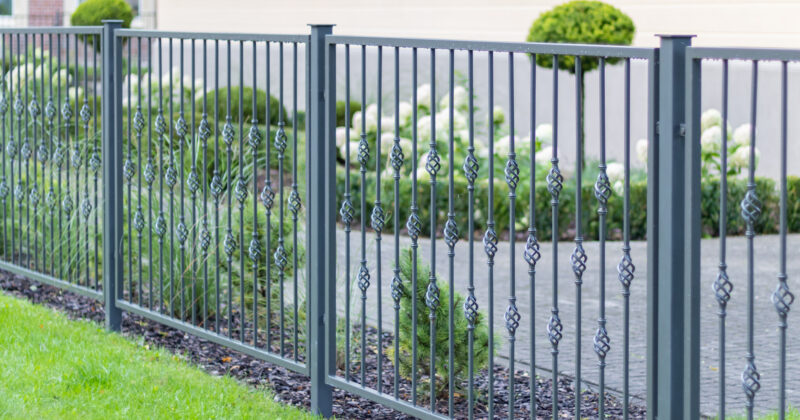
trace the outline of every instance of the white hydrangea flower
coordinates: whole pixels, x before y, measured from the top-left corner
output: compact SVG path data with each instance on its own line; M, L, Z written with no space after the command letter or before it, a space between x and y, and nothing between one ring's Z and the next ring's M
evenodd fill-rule
M493 121L495 125L497 125L502 124L505 120L505 114L503 109L499 106L495 105L493 109Z
M366 125L366 129L367 133L374 132L377 130L377 123L378 119L377 108L377 104L369 104L364 112L364 116Z
M708 153L717 152L721 149L722 133L720 126L716 125L703 131L701 135L701 148L704 153Z
M465 88L461 86L455 86L453 90L453 101L455 110L466 110L468 106L468 94ZM445 109L449 108L449 92L446 91L444 96L440 99L439 104L439 109Z
M547 146L536 152L535 158L535 162L537 166L544 167L548 167L551 165L551 161L553 151L552 146Z
M716 109L712 108L705 111L701 114L701 132L705 132L708 128L721 125L722 117L720 111Z
M411 156L412 152L413 145L411 140L409 139L404 138L400 138L399 144L404 156L404 161L410 162L409 157Z
M505 136L494 142L494 151L495 155L501 157L505 157L508 155L510 148L510 136Z
M67 69L61 69L56 72L51 78L51 82L55 90L59 85L65 87L72 83L72 79L71 75Z
M751 125L748 123L746 123L741 125L734 131L733 136L733 144L736 146L746 146L750 144L751 140Z
M345 127L337 127L336 130L336 147L340 147L344 145L347 140L347 128Z
M543 145L548 145L552 144L553 130L553 126L548 123L544 123L537 126L535 132L535 136L538 141Z
M612 162L607 165L606 173L609 179L612 184L618 181L624 181L625 171L624 165L620 163L616 162Z
M729 164L731 168L735 170L739 169L743 170L749 168L750 153L751 147L740 147L730 156L729 160ZM760 151L755 147L755 163L756 169L760 158Z
M361 111L357 111L353 113L351 126L353 131L353 135L356 136L360 135L362 127L362 113Z
M436 114L436 130L437 138L449 138L450 118L450 113L448 109L444 109ZM467 128L467 120L464 114L454 110L453 115L453 125L454 133Z
M350 160L351 164L357 164L358 158L358 152L359 142L355 141L351 141L349 144L350 152ZM339 148L339 153L342 158L346 157L347 148L347 144L345 141Z
M431 138L431 117L427 115L419 118L417 122L417 132L419 141L425 143L429 142Z
M430 109L431 101L431 85L426 83L418 86L417 91L417 106L427 109Z
M381 155L386 155L390 154L390 152L393 146L394 140L394 134L390 132L382 133L380 141L381 151Z
M648 161L648 139L639 139L636 144L636 153L639 160L646 165Z
M394 129L394 118L390 116L385 116L380 119L380 120L382 131L393 131Z
M619 195L617 196L622 196L624 193L624 182L621 180L617 180L612 184L612 188L615 194Z
M401 128L402 127L408 126L411 121L412 116L413 112L413 106L408 102L403 101L399 103L398 111Z

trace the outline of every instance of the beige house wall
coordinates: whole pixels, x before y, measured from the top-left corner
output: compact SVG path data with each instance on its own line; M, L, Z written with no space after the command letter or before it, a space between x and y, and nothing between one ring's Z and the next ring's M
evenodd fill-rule
M564 0L224 0L157 0L158 30L293 33L305 33L307 23L335 23L337 33L353 35L396 36L511 41L523 41L531 23L541 12L560 4ZM656 33L688 33L698 35L696 45L739 46L763 46L793 48L800 46L800 26L796 23L800 12L800 0L607 0L631 16L638 28L634 43L640 46L654 46L657 42Z

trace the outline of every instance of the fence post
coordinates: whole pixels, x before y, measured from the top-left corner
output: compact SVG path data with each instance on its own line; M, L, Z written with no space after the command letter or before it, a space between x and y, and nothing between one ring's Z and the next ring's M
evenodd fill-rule
M102 71L102 146L103 182L103 280L106 328L113 331L119 331L121 327L121 310L116 307L117 291L117 283L122 279L122 256L121 252L122 230L122 187L121 164L122 143L121 106L121 41L114 36L115 32L122 24L122 20L103 20L102 45L103 66Z
M334 323L332 318L326 316L326 306L335 301L335 166L335 142L331 130L335 136L335 80L329 77L335 71L335 54L326 58L325 36L332 33L332 25L311 25L311 34L308 46L309 92L308 117L310 130L307 134L308 206L308 254L310 317L309 333L310 347L308 366L311 379L311 411L328 418L332 415L332 387L326 383L327 377L335 365L335 350ZM333 86L333 94L326 90L326 81L329 88Z
M687 107L691 110L698 104L693 101L696 95L687 86L687 71L686 48L690 46L692 36L660 36L659 99L658 186L657 207L659 217L656 242L658 258L656 263L658 296L656 337L657 343L656 401L648 401L648 409L654 411L653 419L692 419L698 417L699 411L696 405L699 383L696 362L699 358L698 338L693 317L699 312L699 302L696 298L696 277L686 275L692 272L692 262L697 257L689 255L688 246L694 233L689 226L695 217L696 203L691 195L696 175L692 164L685 159L692 155L692 144L687 139L686 115ZM692 251L699 254L699 248Z

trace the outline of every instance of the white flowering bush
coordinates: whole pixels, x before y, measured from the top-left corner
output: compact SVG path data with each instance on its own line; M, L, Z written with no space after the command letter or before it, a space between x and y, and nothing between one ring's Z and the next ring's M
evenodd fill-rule
M702 163L701 172L703 177L720 177L722 169L721 160L722 142L725 141L727 148L727 175L739 175L748 172L751 149L751 124L743 124L734 130L728 121L723 121L720 111L714 109L708 109L701 114L701 159ZM760 154L759 149L755 148L755 163L757 167ZM727 135L723 140L723 123L725 126Z

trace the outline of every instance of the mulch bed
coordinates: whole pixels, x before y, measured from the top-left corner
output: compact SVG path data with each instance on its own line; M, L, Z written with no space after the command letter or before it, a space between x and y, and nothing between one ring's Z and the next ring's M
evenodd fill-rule
M126 335L140 338L148 345L162 347L182 356L187 360L213 375L229 375L254 387L267 386L274 392L275 400L287 404L309 408L310 401L310 381L305 376L229 349L225 346L204 340L136 315L123 312L122 332ZM100 302L10 273L0 271L0 289L13 296L21 297L63 312L73 319L87 319L102 324L104 317L104 308ZM408 419L413 418L395 410L335 388L333 414L340 418L365 419ZM517 371L515 375L515 417L526 418L530 415L531 396L528 372ZM496 417L508 417L508 369L495 365L494 404ZM377 331L370 328L367 332L367 353L365 359L367 387L377 389ZM538 418L551 418L551 381L537 378L535 395ZM562 417L572 417L575 404L573 381L562 377L559 381L559 409ZM485 370L475 374L476 395L475 418L487 418L487 402L488 376ZM598 394L585 389L581 396L582 418L597 418ZM390 395L393 391L393 365L384 351L382 382L382 390ZM606 415L612 418L622 418L622 403L615 395L606 394ZM454 401L456 418L466 418L467 399L458 395ZM410 399L411 391L410 381L400 379L398 393L401 398ZM351 364L351 380L360 383L360 359L354 358ZM630 418L638 419L646 416L645 407L630 405ZM427 388L419 383L418 403L428 407ZM392 334L384 333L381 340L384 350L394 345ZM439 413L447 413L447 398L436 401Z

